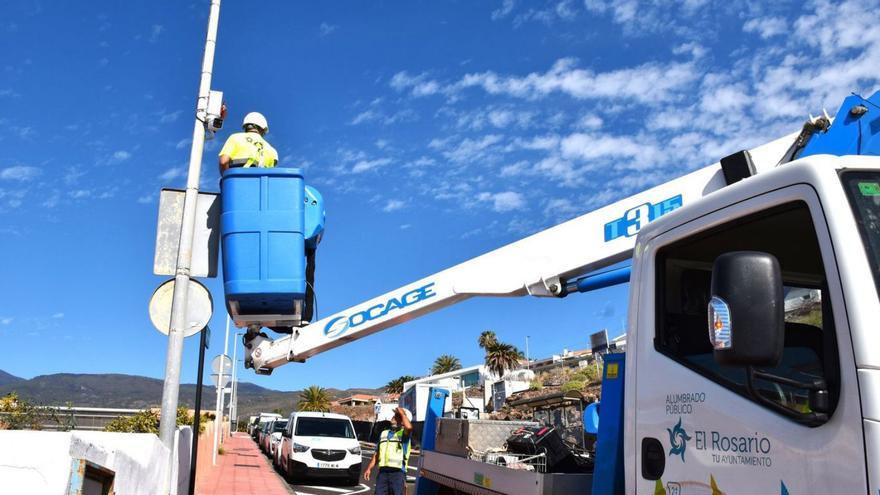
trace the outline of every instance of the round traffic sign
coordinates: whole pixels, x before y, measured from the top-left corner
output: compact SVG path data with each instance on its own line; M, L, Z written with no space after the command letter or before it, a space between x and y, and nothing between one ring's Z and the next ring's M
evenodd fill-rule
M232 362L228 355L218 355L213 359L211 364L213 373L217 374L221 373L221 371L225 374L231 374L232 368Z
M186 326L183 336L188 337L197 333L207 326L213 312L213 304L210 292L205 286L196 280L191 279L189 284L187 305ZM172 303L175 283L174 279L170 279L160 285L153 294L150 300L149 307L150 318L152 323L161 333L168 335L170 330Z

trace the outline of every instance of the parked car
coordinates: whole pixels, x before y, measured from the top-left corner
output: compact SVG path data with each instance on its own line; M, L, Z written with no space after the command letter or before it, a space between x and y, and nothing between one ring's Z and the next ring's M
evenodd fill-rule
M280 453L276 462L280 471L293 483L307 477L345 478L351 486L359 483L362 459L360 446L350 417L334 413L295 412L290 415L279 446Z
M246 429L247 433L253 437L253 430L256 424L258 424L259 418L259 416L250 416L248 420L247 427Z
M279 419L272 422L270 433L266 436L264 441L266 446L264 451L268 457L272 458L274 463L275 453L282 437L282 435L286 428L288 420Z
M267 450L267 441L272 431L272 426L276 420L275 419L271 419L261 424L260 431L258 435L257 443L261 451L265 453Z
M251 435L254 440L259 444L259 436L266 422L277 419L281 419L281 415L276 413L260 413L254 425L251 430Z

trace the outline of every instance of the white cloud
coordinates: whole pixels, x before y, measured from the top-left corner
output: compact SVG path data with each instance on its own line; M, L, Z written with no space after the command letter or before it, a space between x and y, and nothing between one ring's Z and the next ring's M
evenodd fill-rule
M173 167L168 169L159 175L159 179L164 182L168 182L180 177L184 177L186 170L182 167Z
M382 167L391 163L393 161L389 158L379 158L381 159L367 160L360 160L355 163L351 170L352 173L361 173L373 170Z
M503 0L502 5L497 9L492 12L491 16L492 20L498 20L507 16L512 12L515 6L515 0Z
M10 317L3 317L1 318L0 319L0 325L10 325L14 320L14 318Z
M150 43L154 43L158 40L159 36L163 33L165 29L163 25L154 24L156 25L152 25L149 41Z
M65 314L63 312L59 312L52 315L51 318L55 319L59 319L64 318Z
M152 192L151 194L149 194L138 197L137 202L141 204L149 204L155 201L155 196Z
M473 162L486 157L487 150L502 140L502 136L494 134L490 134L478 139L465 138L454 147L446 149L443 153L445 157L454 162ZM429 146L439 146L438 142L432 141Z
M788 30L788 26L786 20L780 17L766 17L762 18L749 19L743 26L743 31L749 33L757 33L761 38L766 39L779 35L785 34Z
M171 123L176 122L183 111L179 110L178 111L168 112L160 112L159 117L159 122L164 124L167 123Z
M118 163L125 161L131 158L131 153L127 151L123 150L119 150L112 153L111 161Z
M397 91L410 90L411 96L420 97L438 94L453 95L470 88L480 88L490 95L503 95L517 98L534 99L544 98L554 93L561 93L579 100L602 99L629 99L643 103L661 103L685 96L685 91L700 75L694 62L671 62L663 63L651 62L628 68L617 69L605 72L597 72L577 67L577 61L571 57L557 60L545 73L534 72L524 76L502 75L492 71L467 74L454 83L444 84L427 78L425 73L413 77L405 71L397 73L390 81L390 86Z
M329 35L336 31L339 26L330 24L326 22L322 22L319 27L320 36L324 37Z
M184 138L186 139L182 139L176 143L175 148L179 150L187 147L191 145L192 141L191 138Z
M699 43L695 42L687 42L689 43L684 43L673 48L673 53L676 55L690 55L694 59L699 59L708 53L708 49Z
M404 201L395 199L389 199L386 203L382 210L382 211L387 212L392 212L403 208L406 204Z
M72 190L67 194L73 199L84 199L92 196L93 191L86 189L80 189L76 190Z
M391 79L389 83L392 88L398 91L410 90L413 96L420 97L432 95L441 91L441 86L439 82L428 79L427 73L423 73L416 76L411 75L406 71L402 71L395 74Z
M29 181L35 178L41 174L41 170L35 167L29 166L19 165L0 169L0 179L5 180Z
M381 115L376 111L372 109L368 109L356 115L350 122L350 125L356 125L378 119Z
M505 191L503 192L495 193L483 192L477 195L477 200L484 202L491 202L493 210L497 212L506 212L523 208L525 205L525 199L522 194L512 191Z
M677 92L683 90L698 77L697 70L693 63L648 63L633 67L597 73L587 69L577 68L575 58L559 59L546 73L532 73L524 77L508 76L501 76L491 71L466 75L456 84L457 88L479 87L490 94L502 94L515 97L528 98L540 98L556 92L562 93L577 99L615 99L628 98L645 103L666 101Z
M603 124L603 119L597 115L593 114L589 114L582 117L578 122L577 126L582 129L591 130L595 130L601 128Z

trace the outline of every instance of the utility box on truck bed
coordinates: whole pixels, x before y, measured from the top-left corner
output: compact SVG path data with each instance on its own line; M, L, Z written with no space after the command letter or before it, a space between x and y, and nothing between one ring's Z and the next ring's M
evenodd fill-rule
M437 426L435 450L442 453L463 457L468 457L473 453L485 453L493 449L499 449L504 447L506 441L514 431L524 426L531 427L539 426L537 422L517 421L469 420L446 418L438 418Z

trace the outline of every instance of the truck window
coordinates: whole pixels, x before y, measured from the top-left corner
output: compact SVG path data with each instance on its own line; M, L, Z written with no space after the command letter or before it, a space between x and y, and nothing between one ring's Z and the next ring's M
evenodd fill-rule
M780 365L764 371L803 382L816 378L824 379L828 386L833 413L840 392L837 344L829 298L824 296L827 292L825 275L819 245L807 204L795 202L737 220L662 248L657 255L657 325L654 344L657 351L711 380L746 397L746 372L743 368L719 366L714 360L707 327L712 264L717 257L725 252L745 250L763 251L775 255L780 263L785 283L785 347ZM790 410L804 413L809 412L808 391L761 380L755 382L759 393Z

